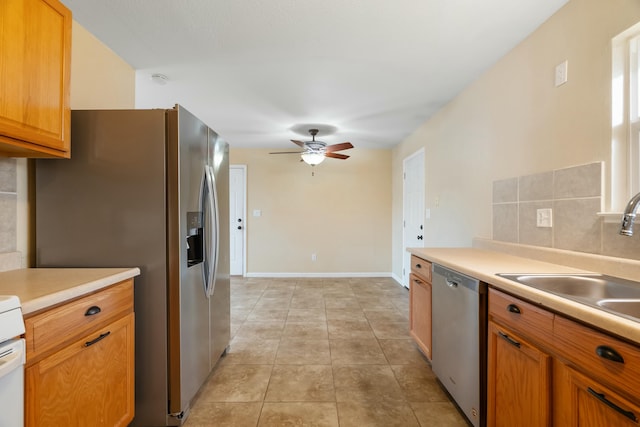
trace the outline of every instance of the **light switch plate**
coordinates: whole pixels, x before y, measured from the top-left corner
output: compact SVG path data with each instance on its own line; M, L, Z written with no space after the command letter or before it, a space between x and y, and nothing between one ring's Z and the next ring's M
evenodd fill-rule
M560 64L556 66L555 71L555 86L557 87L567 82L568 78L568 61L566 60Z

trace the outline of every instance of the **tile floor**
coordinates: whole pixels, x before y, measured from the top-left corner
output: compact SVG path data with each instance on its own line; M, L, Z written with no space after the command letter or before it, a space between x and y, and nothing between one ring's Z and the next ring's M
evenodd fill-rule
M194 402L186 427L216 426L251 427L284 426L338 426L342 427L395 426L468 426L436 381L428 363L408 335L408 291L389 278L311 279L249 279L233 277L231 283L231 328L232 340L227 354L220 362Z

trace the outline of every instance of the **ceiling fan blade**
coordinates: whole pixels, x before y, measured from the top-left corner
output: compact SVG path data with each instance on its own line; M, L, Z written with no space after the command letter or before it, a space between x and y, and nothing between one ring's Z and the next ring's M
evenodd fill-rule
M350 156L342 154L329 152L325 152L325 157L327 157L339 159L346 159L350 157Z
M294 152L271 152L268 154L300 154L305 152L303 151L298 151Z
M297 145L301 147L302 148L306 147L305 146L305 143L301 141L297 140L292 140L290 141Z
M354 146L349 142L345 142L343 143L335 144L327 146L326 148L326 152L329 153L354 148Z

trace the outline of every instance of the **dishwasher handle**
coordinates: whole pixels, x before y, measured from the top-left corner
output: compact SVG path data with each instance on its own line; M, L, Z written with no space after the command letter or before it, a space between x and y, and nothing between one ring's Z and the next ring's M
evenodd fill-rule
M3 348L0 348L0 369L0 379L12 372L18 367L24 364L25 356L25 352L23 340L11 344Z
M449 286L451 288L456 288L458 287L458 283L455 281L449 279L445 279L447 286Z

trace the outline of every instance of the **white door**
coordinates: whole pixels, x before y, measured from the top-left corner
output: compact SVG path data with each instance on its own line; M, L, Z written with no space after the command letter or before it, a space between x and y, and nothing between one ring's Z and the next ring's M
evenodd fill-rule
M246 202L246 165L231 165L229 172L230 189L229 193L230 211L230 275L244 275L245 271L245 249L246 223L246 214L245 210Z
M405 249L409 247L424 247L425 190L425 153L423 148L410 156L404 159L403 164L403 264L402 283L405 287L409 288L409 276L411 269L410 254Z

